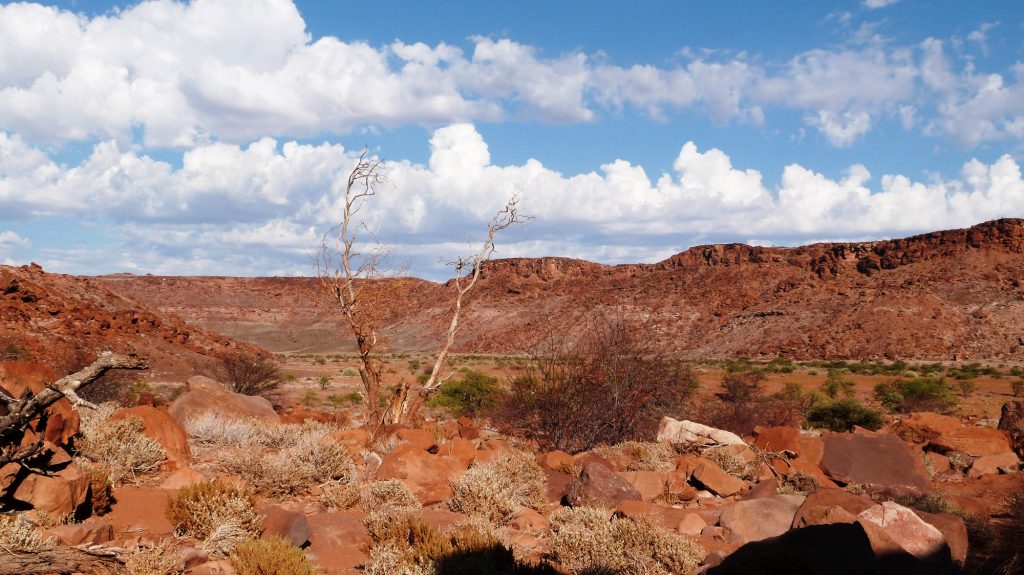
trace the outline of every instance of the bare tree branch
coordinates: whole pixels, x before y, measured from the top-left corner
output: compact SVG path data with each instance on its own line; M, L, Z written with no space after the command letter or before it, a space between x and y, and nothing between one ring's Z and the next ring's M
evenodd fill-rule
M0 397L5 405L7 413L0 417L0 466L12 462L22 462L38 454L42 447L42 429L46 425L45 410L63 397L68 397L76 406L91 406L91 404L78 397L76 392L83 387L89 385L110 369L128 369L137 370L149 368L146 359L132 355L118 355L104 350L94 362L78 371L46 386L43 390L36 394L26 389L17 400L0 392ZM22 446L22 440L31 423L38 419L39 440L27 446Z
M427 399L448 377L441 377L441 372L448 358L459 328L464 298L473 288L479 279L483 264L491 259L496 250L495 237L502 231L515 224L528 222L532 217L521 214L519 210L520 197L515 194L491 220L488 225L486 239L478 251L470 257L461 257L451 262L456 272L454 280L456 291L452 315L443 345L436 358L428 379L423 383L415 397L410 399L407 386L400 386L399 394L391 409L394 421L407 422L412 419Z

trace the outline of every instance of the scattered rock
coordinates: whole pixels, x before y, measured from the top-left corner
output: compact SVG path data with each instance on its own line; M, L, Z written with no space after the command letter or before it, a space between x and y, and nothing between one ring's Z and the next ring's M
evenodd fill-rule
M452 495L451 485L461 477L468 467L455 458L429 453L412 444L403 444L382 456L382 462L375 472L378 479L399 479L404 481L424 506L441 502Z
M363 522L366 514L359 511L317 513L307 518L311 529L309 538L310 544L306 551L308 557L326 573L344 573L353 572L356 566L366 562L369 558L365 551L370 542L370 536Z
M640 494L643 501L653 501L664 496L666 481L669 480L670 474L666 472L648 471L629 471L621 473L621 476L629 482Z
M872 523L883 529L886 535L903 549L915 557L925 559L939 554L946 545L942 532L922 519L912 510L890 501L886 501L863 511L857 517L862 524L866 522Z
M640 493L625 479L605 465L598 463L589 463L584 466L579 477L571 482L566 490L565 501L572 506L599 506L615 508L619 502L626 500L642 500Z
M773 452L786 451L792 451L799 459L814 465L819 465L823 454L824 446L820 437L803 435L800 429L793 427L766 427L757 426L754 430L754 446L764 450Z
M745 481L731 476L726 473L714 463L705 459L697 466L692 475L692 479L712 492L722 497L728 497L741 491L748 485Z
M98 544L110 542L115 537L111 521L90 518L83 522L65 525L59 525L46 530L48 534L54 536L63 544L72 546L82 544Z
M841 489L821 489L808 495L793 517L792 527L797 528L841 522L852 522L856 520L857 515L875 505L869 498L853 494Z
M804 496L794 495L776 495L771 497L737 502L723 510L718 524L730 531L735 542L744 543L760 540L781 535L791 528L795 514L805 500Z
M877 434L872 436L855 434L825 433L822 437L824 444L824 453L820 466L828 476L835 481L844 484L852 482L867 484L877 484L885 486L906 485L922 489L927 488L930 478L920 455L913 450L895 435Z
M569 468L576 463L574 457L563 451L559 450L555 450L538 455L536 459L538 464L545 468L557 471L563 471Z
M968 472L968 477L977 478L986 475L1001 473L1003 469L1011 469L1016 470L1019 466L1021 461L1013 451L999 454L981 456L974 460Z
M14 480L15 487L12 496L14 500L30 505L33 509L46 514L52 518L63 518L73 513L86 501L90 482L84 471L74 463L63 449L47 442L45 450L51 452L50 461L47 465L50 474L44 475L32 472L25 473Z
M548 519L533 509L525 506L520 506L513 515L509 523L510 528L532 534L539 534L545 531L549 525Z
M468 467L476 459L476 449L473 441L457 437L440 445L437 452L438 455L453 457L458 460L464 465Z
M969 548L969 544L967 530L963 519L954 515L929 513L917 510L913 510L920 518L940 531L949 549L952 560L962 565L965 564Z
M309 540L312 531L306 518L302 513L275 505L257 507L256 512L263 516L262 527L262 537L278 536L286 539L296 546L303 547Z
M656 438L658 442L666 441L672 443L687 443L733 445L745 444L742 438L731 432L685 420L679 421L669 417L662 417Z
M973 457L1000 454L1012 450L1009 438L1004 431L962 424L957 418L929 412L910 413L892 427L895 434L906 441L917 444L921 444L943 453L954 451L964 453Z
M707 524L700 516L694 513L689 513L680 521L677 527L677 531L681 534L695 537L699 536Z

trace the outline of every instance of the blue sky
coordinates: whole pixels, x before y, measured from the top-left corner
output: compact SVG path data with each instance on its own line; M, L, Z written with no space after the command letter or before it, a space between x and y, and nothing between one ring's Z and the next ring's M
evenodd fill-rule
M52 4L0 3L0 263L40 262L46 269L68 273L309 274L314 246L338 215L338 187L364 144L386 161L391 183L364 213L369 227L422 277L445 278L441 260L463 253L507 197L518 191L534 221L499 238L499 257L561 255L611 263L659 260L695 244L729 241L776 245L892 237L1024 215L1024 86L1024 7L1018 2L726 2L564 3L404 2L358 3L269 0L117 3L74 0Z

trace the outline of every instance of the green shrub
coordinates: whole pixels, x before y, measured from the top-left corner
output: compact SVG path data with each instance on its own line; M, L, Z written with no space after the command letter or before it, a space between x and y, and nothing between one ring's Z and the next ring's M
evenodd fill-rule
M829 370L827 378L822 387L822 392L830 398L835 399L841 392L843 397L850 398L854 397L855 393L855 384L852 380L844 379L838 370Z
M899 412L930 411L941 413L947 413L953 410L957 404L957 400L944 377L919 377L918 378L893 380L892 382L878 384L875 388L875 397L888 409Z
M332 381L330 376L324 375L318 379L318 384L322 390L326 390L330 385Z
M473 415L493 405L501 390L497 378L483 374L474 370L467 370L461 379L447 382L441 385L428 401L428 405L447 409L459 415Z
M282 537L274 536L269 538L247 541L239 544L232 552L228 558L238 575L316 575L316 569L301 550Z
M820 402L811 407L807 414L806 422L810 427L827 429L836 432L844 432L852 430L855 425L872 430L880 428L884 421L880 412L851 398L837 400Z

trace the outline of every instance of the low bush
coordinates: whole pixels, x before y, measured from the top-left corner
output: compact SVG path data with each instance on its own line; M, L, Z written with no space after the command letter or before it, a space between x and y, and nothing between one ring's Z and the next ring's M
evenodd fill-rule
M822 401L811 407L806 416L806 423L809 427L825 429L836 432L844 432L851 431L855 425L872 430L878 430L884 422L882 414L878 411L852 398L829 401Z
M245 541L236 546L229 556L230 563L238 575L315 575L317 571L313 565L306 557L302 550L284 538L278 536L261 539Z
M224 462L229 469L247 479L256 491L271 496L297 495L307 492L312 485L330 481L352 482L355 469L350 455L339 443L323 438L314 433L300 435L295 444L270 454L250 450L236 455L235 459Z
M689 572L703 561L706 552L695 541L672 532L665 531L645 517L634 519L623 517L612 517L608 510L580 507L559 509L551 517L549 552L551 558L571 573L639 573L664 575Z
M429 398L428 405L447 409L457 415L473 416L494 405L501 392L497 377L488 376L474 370L466 370L460 379L445 382Z
M231 352L223 355L218 358L213 371L214 377L232 391L247 395L271 396L282 385L283 379L280 369L273 359L269 356L242 352Z
M501 456L486 462L472 466L453 487L453 494L448 504L451 510L473 516L479 516L497 524L507 523L520 505L540 510L547 504L547 478L542 469L528 454L517 453Z
M342 510L348 509L353 507L359 503L361 499L361 491L358 485L344 481L332 481L324 483L320 487L320 502L329 509Z
M104 466L91 467L89 466L83 466L83 468L89 478L89 486L90 492L89 505L91 513L95 515L103 515L111 511L113 500L112 489L113 485L110 479L109 470Z
M643 440L654 436L661 418L666 415L678 415L699 384L692 371L684 362L659 357L650 350L641 326L630 325L622 321L598 320L586 326L579 341L569 344L563 337L550 338L535 355L533 364L526 374L514 378L492 414L492 420L507 433L517 433L537 441L547 448L576 453L603 444L611 445L630 440Z
M885 407L896 412L930 411L941 413L948 413L957 407L957 399L943 377L920 377L918 378L893 380L892 382L878 384L875 388L875 397Z
M229 523L235 523L246 533L253 537L259 537L262 519L254 511L254 500L251 495L236 487L217 482L203 482L198 484L182 488L177 495L169 499L165 512L166 516L178 534L204 540L211 536L219 526Z
M1000 562L999 573L1007 575L1014 575L1024 572L1024 494L1019 490L1007 498L1003 505L1002 514L1005 520L996 527L993 555Z
M731 452L728 446L709 448L702 453L703 457L711 461L729 475L741 479L749 480L754 478L758 472L759 466L755 463L746 461Z
M843 378L841 372L837 370L829 370L826 380L822 386L822 392L828 397L834 399L841 393L846 398L853 398L855 394L855 383L851 380Z

